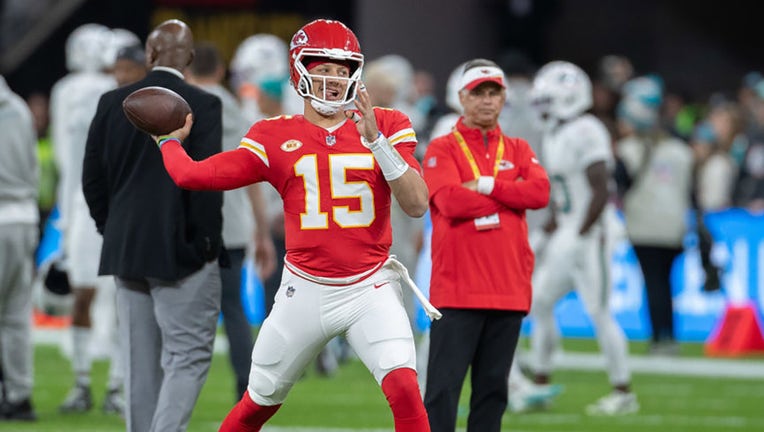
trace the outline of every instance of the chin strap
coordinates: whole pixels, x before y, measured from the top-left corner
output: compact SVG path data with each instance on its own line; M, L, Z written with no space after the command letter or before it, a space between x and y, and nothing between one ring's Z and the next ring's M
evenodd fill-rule
M380 131L377 137L373 142L368 142L362 134L361 141L364 146L370 149L381 169L384 177L388 182L399 178L407 171L409 167L397 150L391 145L386 137Z
M310 103L311 105L319 114L327 116L331 116L335 114L339 111L341 107L327 104L311 98Z

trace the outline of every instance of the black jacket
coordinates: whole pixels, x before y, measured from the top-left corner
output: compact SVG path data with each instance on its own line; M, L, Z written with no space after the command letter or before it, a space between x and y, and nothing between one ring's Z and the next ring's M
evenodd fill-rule
M85 197L98 230L103 236L99 275L115 275L126 279L151 277L171 281L180 279L200 269L204 264L217 258L222 248L222 192L194 192L182 190L175 185L164 168L160 151L149 135L134 128L122 111L122 102L133 90L149 86L162 86L173 90L186 99L192 109L195 121L189 137L183 144L190 157L198 161L221 151L221 103L219 98L189 84L170 72L155 69L141 81L106 93L101 98L89 131L83 165L82 183Z

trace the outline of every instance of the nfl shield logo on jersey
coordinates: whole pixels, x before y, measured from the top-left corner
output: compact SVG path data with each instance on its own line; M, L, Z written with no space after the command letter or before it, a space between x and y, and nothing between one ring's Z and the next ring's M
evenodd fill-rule
M326 138L326 143L327 145L332 146L336 144L336 137L332 135L328 135Z
M290 298L293 297L293 296L295 292L295 288L292 286L288 286L286 292L286 296Z

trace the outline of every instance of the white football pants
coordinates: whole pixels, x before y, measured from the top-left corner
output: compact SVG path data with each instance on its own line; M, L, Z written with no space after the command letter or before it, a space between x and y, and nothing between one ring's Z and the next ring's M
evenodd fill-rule
M578 228L570 227L559 227L549 238L544 251L537 264L533 279L533 295L531 311L533 322L531 337L531 363L536 373L549 374L552 369L552 355L559 342L559 333L553 313L556 302L572 289L576 290L592 322L600 348L605 357L610 382L614 385L626 384L630 383L630 372L627 366L628 347L624 332L614 318L609 307L609 300L611 289L610 270L611 248L602 231L596 227L584 237L578 235Z
M385 267L363 280L354 284L338 286L323 285L297 276L285 266L272 311L262 325L253 349L248 388L249 395L256 404L268 406L282 403L295 382L300 378L305 368L333 337L344 334L351 346L379 384L390 371L404 366L416 370L415 350L412 330L403 304L399 274Z

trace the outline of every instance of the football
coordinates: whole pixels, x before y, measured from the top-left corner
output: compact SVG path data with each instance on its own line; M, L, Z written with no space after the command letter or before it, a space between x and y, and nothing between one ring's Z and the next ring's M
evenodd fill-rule
M187 114L191 113L191 108L183 97L171 90L163 87L152 86L139 89L128 95L123 102L123 111L131 123L138 129L155 136L164 135L180 128L184 125Z

